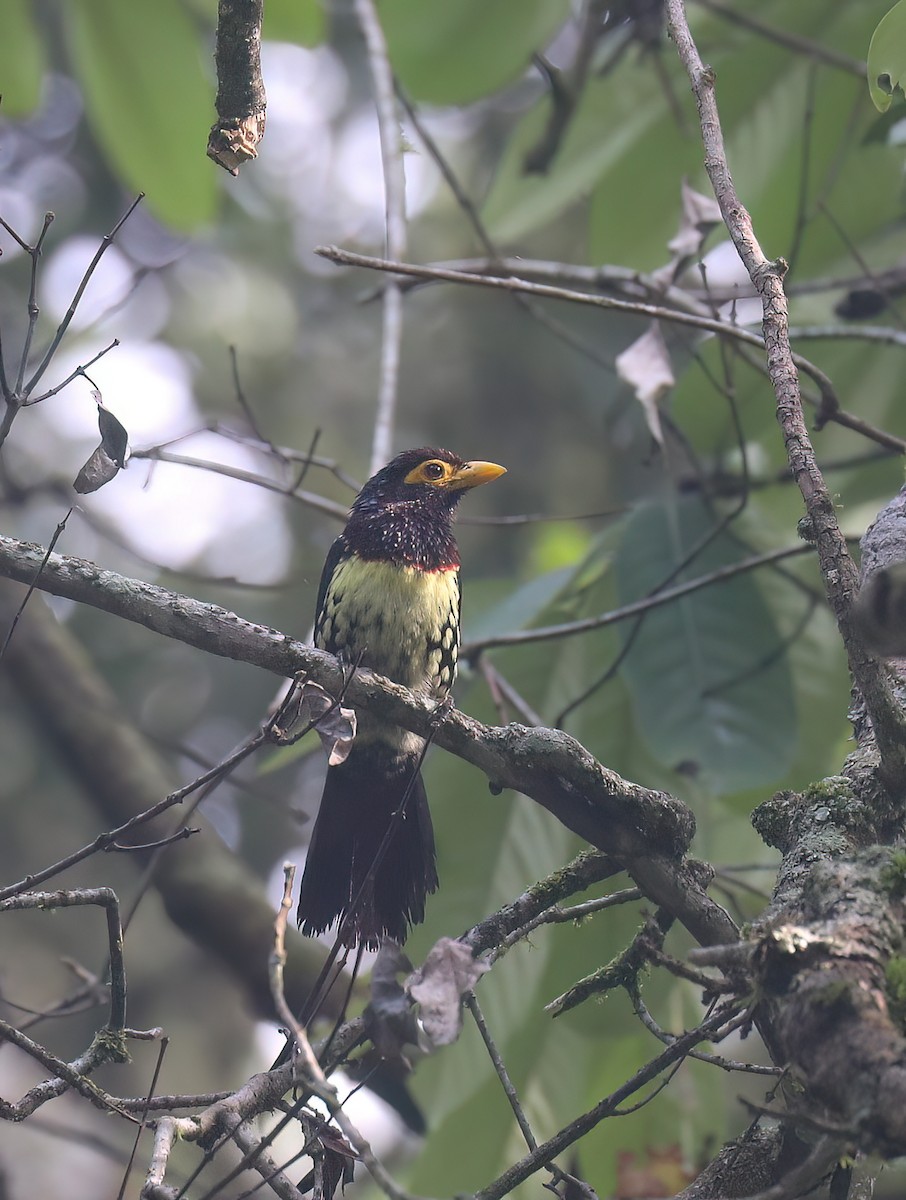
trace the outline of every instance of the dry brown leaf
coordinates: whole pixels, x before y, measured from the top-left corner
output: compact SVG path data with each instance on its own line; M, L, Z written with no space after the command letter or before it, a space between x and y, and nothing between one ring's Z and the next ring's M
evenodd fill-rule
M658 322L651 323L647 331L616 358L615 364L618 375L631 385L642 407L650 433L659 446L664 444L658 401L675 383L670 356Z
M473 988L479 977L490 968L485 963L475 959L469 947L455 939L441 938L432 948L421 968L410 976L406 983L407 992L420 1006L419 1016L425 1033L434 1046L449 1045L458 1038L462 1024L461 997Z

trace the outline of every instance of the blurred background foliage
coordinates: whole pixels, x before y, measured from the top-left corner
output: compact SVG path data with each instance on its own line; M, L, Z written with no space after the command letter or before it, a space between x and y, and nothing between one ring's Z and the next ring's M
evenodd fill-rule
M299 637L308 631L322 561L338 522L281 492L291 474L256 437L238 400L227 347L235 347L243 394L264 439L303 452L312 444L341 471L312 466L302 487L346 505L367 471L380 350L380 278L329 265L313 253L321 242L381 253L384 191L367 59L350 3L267 0L263 55L269 125L259 158L233 180L203 154L212 115L214 0L6 0L0 51L0 215L29 242L54 211L37 282L45 344L99 243L139 189L147 194L92 278L47 385L120 339L89 373L138 450L163 446L240 474L138 458L104 490L81 499L57 549L218 603ZM467 642L593 616L646 595L679 568L678 581L796 542L799 496L787 480L766 377L737 350L679 326L664 329L677 383L662 400L667 436L660 446L613 360L646 329L641 318L434 284L407 293L396 448L433 443L508 465L506 479L466 501L461 524ZM490 662L544 722L559 722L625 777L681 795L699 817L697 852L720 867L718 894L743 920L761 908L773 858L748 826L754 802L838 770L846 753L848 685L840 647L807 554L696 592L647 616L573 637L489 649L457 685L458 704L487 722L501 720L480 665ZM581 34L575 6L556 0L383 0L378 9L399 81L475 205L499 253L558 264L612 264L644 273L666 265L681 213L681 180L707 192L692 96L652 5L617 4L546 172L525 173L551 121L550 71L569 73ZM701 55L714 66L730 166L767 254L789 258L793 324L839 327L835 336L795 343L832 378L843 407L903 438L901 346L858 341L834 314L850 279L899 266L904 252L902 157L894 124L881 136L859 66L887 0L765 0L752 29L747 2L689 3ZM624 948L641 919L631 906L576 926L540 930L481 982L481 1003L540 1139L619 1084L657 1049L620 994L551 1021L543 1005ZM90 611L56 604L140 728L184 778L224 755L262 718L275 681ZM563 863L580 847L550 816L518 795L489 796L484 780L462 762L436 753L427 767L443 885L407 949L416 962L439 935L455 935ZM271 1053L237 982L170 927L154 894L144 898L126 939L132 1025L163 1025L172 1041L158 1090L197 1091L235 1085ZM407 1145L412 1190L443 1196L478 1187L520 1154L515 1125L473 1026L457 1045L421 1064L412 1084L430 1125L425 1143ZM90 799L77 792L7 688L0 734L3 878L11 881L91 839L102 828ZM45 543L73 499L71 480L98 438L90 385L82 378L17 419L2 460L3 532ZM693 1062L648 1108L602 1125L580 1147L578 1166L604 1196L618 1189L620 1154L677 1148L689 1169L742 1123L745 1083ZM249 765L205 803L208 816L263 880L302 853L324 766L315 754L284 766ZM20 1129L0 1128L9 1195L52 1194L74 1166L100 1188L119 1176L126 1135L69 1100ZM42 1010L72 987L62 955L98 970L105 954L98 925L74 911L5 918L2 1000ZM483 248L411 121L403 119L411 260L472 259ZM898 457L831 423L815 436L846 530L856 536L902 481ZM0 232L0 315L8 370L24 338L30 259ZM681 282L732 290L743 278L718 230ZM645 996L666 1027L678 1030L698 1012L691 986L652 975ZM139 876L129 858L92 859L61 882L109 884L128 902ZM93 1011L38 1027L64 1057L87 1044L98 1016ZM134 1065L102 1080L120 1094L142 1093L152 1072L151 1051L137 1050ZM30 1071L8 1047L0 1053L3 1095L20 1094ZM497 525L488 517L538 513L544 520ZM272 491L241 479L242 472L273 481ZM895 304L876 321L901 326ZM737 319L758 322L744 298Z

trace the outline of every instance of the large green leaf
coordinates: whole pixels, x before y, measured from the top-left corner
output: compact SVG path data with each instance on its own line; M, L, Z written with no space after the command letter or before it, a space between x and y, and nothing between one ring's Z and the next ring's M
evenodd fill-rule
M542 50L570 11L566 0L457 0L452 4L424 3L419 0L382 0L379 16L387 39L392 65L406 88L416 100L439 105L466 104L493 93L520 76L529 67L533 53Z
M896 89L903 90L903 84L906 79L906 0L900 0L886 14L877 26L871 40L868 53L868 81L871 98L877 109L883 113L889 109Z
M37 106L40 96L44 58L43 48L32 16L33 4L28 0L8 0L3 9L3 27L0 39L0 90L2 94L2 114L8 117L26 115Z
M177 229L190 230L213 218L217 192L217 168L206 157L207 134L213 119L213 82L205 75L197 31L179 0L75 0L64 8L73 63L84 94L88 118L113 170L128 190L146 192L148 205L160 220Z
M623 72L592 81L587 87L551 169L546 175L526 175L524 168L525 155L539 140L547 120L547 101L540 102L523 121L509 141L482 215L492 235L504 244L514 244L589 196L599 178L635 146L641 135L662 114L663 99L649 88L640 91L627 86Z
M621 669L631 693L638 725L651 753L661 762L696 778L712 794L725 794L772 783L787 771L797 749L796 717L788 665L782 653L782 635L751 573L745 573L698 591L650 612ZM615 562L619 599L625 603L646 596L716 522L700 500L668 497L662 502L652 502L639 508L628 523ZM680 578L692 578L741 559L745 552L723 535L704 550Z
M306 46L315 46L323 40L326 22L326 6L316 0L267 0L264 9L262 36L267 39L294 42Z

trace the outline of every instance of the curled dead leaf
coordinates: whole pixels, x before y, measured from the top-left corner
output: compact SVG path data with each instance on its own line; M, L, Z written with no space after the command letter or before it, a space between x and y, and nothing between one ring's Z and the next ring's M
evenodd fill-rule
M662 334L659 322L653 321L645 333L614 359L618 376L631 385L641 406L651 435L660 446L664 444L658 401L675 383L670 355Z
M419 1016L424 1032L434 1046L449 1045L458 1038L462 1024L462 996L473 988L478 979L489 969L487 964L474 958L469 947L462 942L449 938L441 938L432 948L421 968L413 973L406 982L406 988L411 998L419 1004Z

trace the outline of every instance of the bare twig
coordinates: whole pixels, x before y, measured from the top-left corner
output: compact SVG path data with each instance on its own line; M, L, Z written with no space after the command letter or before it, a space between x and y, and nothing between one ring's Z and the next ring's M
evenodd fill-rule
M509 1168L490 1184L475 1193L473 1200L500 1200L522 1182L529 1178L605 1119L615 1114L624 1100L633 1095L663 1072L686 1057L689 1051L702 1041L719 1041L748 1019L748 1014L736 1015L736 1010L723 1007L693 1030L680 1036L660 1054L651 1060L619 1088L588 1111L568 1124L556 1134Z
M795 53L814 59L863 79L867 76L867 64L831 47L791 32L768 25L746 10L733 8L719 0L694 0L700 7L723 17L730 22L789 49Z
M266 477L230 465L178 454L160 447L132 450L131 459L166 462L207 471L254 485L266 490L276 492L333 517L345 520L348 514L348 507L310 492L297 490L293 484L284 485Z
M372 79L379 132L384 182L385 206L385 246L389 258L401 258L405 255L407 238L403 149L395 96L393 74L375 0L354 0L354 8L365 42ZM370 475L391 458L398 391L399 369L403 324L402 294L398 283L391 279L383 296L383 321L379 393L373 434Z
M0 660L2 660L22 614L37 585L38 580L48 557L53 551L66 526L67 522L73 511L71 506L66 514L57 525L48 545L47 554L38 568L35 577L30 583L18 609L15 614L0 648Z
M495 635L463 644L460 656L467 661L493 647L518 645L573 636L612 625L634 617L707 587L721 583L752 570L812 551L810 546L801 544L745 558L654 594L599 615L551 626L544 626Z
M389 1174L374 1153L369 1143L348 1118L343 1109L336 1090L328 1080L312 1048L304 1029L299 1025L286 1002L283 992L282 968L285 957L283 942L288 914L292 903L292 886L295 867L287 863L284 867L284 894L275 923L274 951L271 960L271 979L275 1008L292 1033L301 1064L304 1083L325 1103L332 1118L360 1157L379 1189L392 1200L408 1200L408 1195Z
M143 198L144 194L140 193L112 229L102 239L99 247L87 268L73 296L71 303L59 325L43 357L23 389L23 398L27 399L48 368L73 318L84 293L92 277L104 254L113 243L117 235Z
M530 1151L537 1150L537 1142L499 1050L494 1040L474 992L469 992L464 998L466 1006L470 1011L478 1029L501 1085L527 1146ZM595 1197L594 1191L580 1179L563 1171L553 1163L545 1164L545 1168L558 1183L569 1184L588 1200Z

